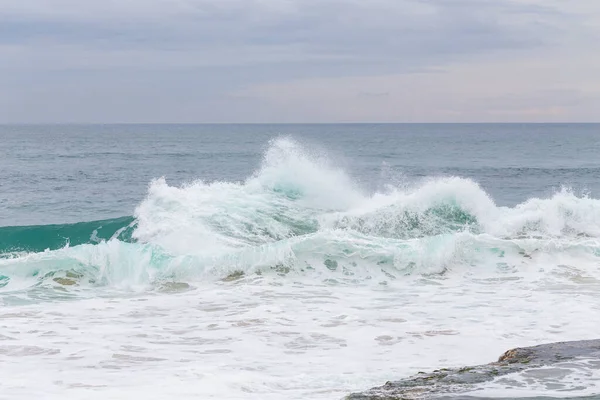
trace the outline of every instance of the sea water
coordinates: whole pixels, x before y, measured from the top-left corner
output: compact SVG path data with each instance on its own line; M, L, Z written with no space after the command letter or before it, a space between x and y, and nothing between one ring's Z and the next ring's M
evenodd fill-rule
M422 371L492 362L506 349L555 341L599 338L600 315L600 125L138 125L0 126L0 399L60 398L117 399L334 399ZM474 388L477 396L541 396L570 397L600 394L598 364L581 362L549 375L533 371Z

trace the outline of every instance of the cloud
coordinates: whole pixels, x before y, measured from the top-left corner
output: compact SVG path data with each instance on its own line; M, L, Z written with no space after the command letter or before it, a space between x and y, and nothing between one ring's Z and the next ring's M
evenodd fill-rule
M4 0L0 15L3 22L0 29L0 42L4 44L46 48L64 55L72 54L60 66L72 62L74 67L81 67L77 51L108 56L108 66L120 65L130 66L136 57L123 61L122 53L133 51L135 55L143 54L138 67L163 66L147 54L182 57L181 64L195 66L199 64L232 65L262 64L289 62L351 63L365 67L385 61L396 66L429 64L440 59L485 51L530 47L551 42L558 33L549 23L539 24L540 15L549 22L561 16L553 9L510 1L460 0L419 1L415 0L376 0L368 2L352 0L248 0L244 1L182 0L176 2L155 0L118 2L57 0L50 3L32 0Z
M600 10L597 0L582 0L571 6L560 0L308 0L90 0L86 1L64 0L0 0L0 88L1 120L65 120L85 118L90 120L151 120L157 113L144 113L144 109L161 108L164 120L201 120L218 114L226 120L240 121L246 116L260 115L269 120L282 115L269 108L272 100L264 99L259 113L255 102L242 100L260 85L291 85L295 82L324 79L331 83L341 78L391 76L444 70L459 63L474 63L483 57L494 56L515 59L527 53L566 47L586 49L597 39ZM116 111L107 103L111 92L129 101ZM201 109L212 109L217 102L227 109L228 102L235 102L231 109L205 115ZM384 93L388 90L357 89L352 97L366 99L360 93ZM43 104L51 101L64 106L50 114Z
M330 120L345 122L399 122L525 122L530 121L561 122L591 122L599 120L597 112L600 107L600 82L595 77L600 69L600 57L594 53L581 54L576 48L549 52L539 49L530 51L513 59L506 59L502 54L480 57L468 63L455 63L446 65L440 69L421 72L362 77L314 78L278 83L250 85L242 90L239 94L268 104L275 110L274 114L289 118L282 122L297 122L303 120L322 122ZM375 99L360 93L390 93ZM277 112L291 109L297 112L291 116Z

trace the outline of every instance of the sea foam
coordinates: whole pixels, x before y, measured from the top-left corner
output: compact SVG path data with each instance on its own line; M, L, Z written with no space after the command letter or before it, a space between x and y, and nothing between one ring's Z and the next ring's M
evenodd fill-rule
M243 182L207 182L199 180L177 187L160 178L150 182L147 196L136 209L133 218L60 226L27 227L27 235L13 235L26 227L2 228L1 290L16 290L43 284L57 286L71 280L78 286L146 287L166 281L187 281L220 279L234 273L247 276L260 274L311 276L319 281L331 279L351 283L371 281L379 283L413 274L450 274L473 269L490 272L532 264L538 259L549 260L546 270L559 260L581 267L594 265L600 254L600 201L589 197L579 197L565 188L546 199L532 198L514 207L499 207L477 182L459 177L431 177L419 182L398 186L389 185L385 191L368 193L322 152L313 151L290 138L272 140L264 155L262 165ZM38 236L34 251L10 238ZM62 238L62 245L58 247L56 237Z

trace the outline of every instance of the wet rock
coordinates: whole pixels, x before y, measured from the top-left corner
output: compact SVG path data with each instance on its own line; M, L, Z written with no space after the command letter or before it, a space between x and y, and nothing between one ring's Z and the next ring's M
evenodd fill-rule
M79 279L83 277L83 275L74 271L67 271L66 273L66 277L68 278Z
M242 279L245 275L246 274L242 271L236 271L226 276L228 277L223 278L222 281L227 282L238 281L236 280Z
M415 376L385 384L362 393L353 394L346 397L346 400L384 400L417 399L431 399L472 390L475 384L491 381L499 376L563 362L583 358L600 360L600 340L588 340L586 341L559 342L524 348L517 348L506 351L496 362L478 366L437 370L430 373L420 372Z
M52 280L64 286L69 286L76 285L77 282L75 280L67 278L57 277Z

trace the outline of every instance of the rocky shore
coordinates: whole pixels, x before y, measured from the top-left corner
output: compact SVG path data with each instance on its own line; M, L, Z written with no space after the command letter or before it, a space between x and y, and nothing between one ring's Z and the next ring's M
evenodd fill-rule
M430 373L420 372L415 376L392 382L387 382L383 386L374 388L362 393L348 395L345 400L389 400L412 399L438 399L443 397L472 391L475 385L491 381L502 376L531 369L572 362L579 359L594 360L600 361L600 340L587 340L583 341L562 342L546 344L530 347L510 349L501 355L498 361L483 365L468 367L436 370ZM600 368L600 362L595 364L596 368Z

